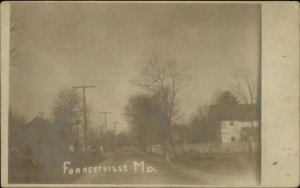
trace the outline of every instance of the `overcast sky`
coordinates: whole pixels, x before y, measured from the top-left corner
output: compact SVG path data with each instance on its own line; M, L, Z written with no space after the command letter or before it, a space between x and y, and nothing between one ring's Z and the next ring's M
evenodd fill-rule
M98 111L110 111L114 112L109 117L109 121L121 121L120 128L126 128L126 123L121 115L128 98L138 92L138 88L130 83L154 51L158 53L164 58L175 59L177 63L188 67L188 71L192 76L185 90L181 93L182 101L182 108L187 119L196 110L198 105L205 103L211 98L216 89L226 89L231 80L233 70L239 68L246 68L257 72L260 62L260 7L255 5L227 5L182 3L178 4L172 3L158 3L154 4L144 3L31 3L14 3L12 7L13 17L21 18L17 20L22 26L19 33L11 36L11 44L19 46L17 56L11 59L10 82L10 105L17 111L25 115L28 121L35 117L39 111L49 114L54 97L60 89L84 84L98 86L87 90L87 103L91 106L92 112L91 116L94 126L98 125L103 122L103 115L97 114Z

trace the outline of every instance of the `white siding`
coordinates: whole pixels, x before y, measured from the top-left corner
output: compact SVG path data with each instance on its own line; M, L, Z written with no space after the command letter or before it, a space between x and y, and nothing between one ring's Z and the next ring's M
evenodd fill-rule
M250 121L221 121L221 136L222 142L237 142L240 140L240 136L241 128L246 127L250 127L252 126ZM254 127L258 127L259 126L258 121L254 121L253 124Z

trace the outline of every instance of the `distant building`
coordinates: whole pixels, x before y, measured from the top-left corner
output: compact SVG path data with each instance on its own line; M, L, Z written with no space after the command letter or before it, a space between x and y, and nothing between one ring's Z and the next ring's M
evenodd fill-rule
M219 129L219 133L218 137L220 142L232 142L249 141L253 141L258 138L259 122L258 106L256 104L252 105L248 104L239 104L237 105L216 105L211 107L209 114L210 118L214 120L214 122L218 125Z
M62 123L57 122L53 123L47 120L40 117L37 117L24 125L24 138L25 138L23 147L27 153L29 152L34 158L36 160L42 165L48 167L54 164L51 162L57 163L64 159L68 159L69 155L74 151L74 136L72 132L72 124Z

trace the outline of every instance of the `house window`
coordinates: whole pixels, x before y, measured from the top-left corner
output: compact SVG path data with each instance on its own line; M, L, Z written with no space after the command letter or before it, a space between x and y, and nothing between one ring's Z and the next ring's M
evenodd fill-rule
M233 126L234 124L234 122L232 121L230 121L230 125Z
M231 141L234 142L235 141L235 137L231 137Z

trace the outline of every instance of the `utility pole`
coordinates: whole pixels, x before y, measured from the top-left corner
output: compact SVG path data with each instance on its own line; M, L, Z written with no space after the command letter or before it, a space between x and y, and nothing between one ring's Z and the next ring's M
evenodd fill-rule
M105 128L104 126L105 130L104 137L105 137L104 142L104 148L105 146L104 150L106 153L107 149L106 147L107 145L106 137L107 135L107 114L111 113L113 112L109 112L106 111L102 112L97 112L103 114L104 114L105 121L104 119L104 121L105 125L104 123Z
M115 124L114 125L114 149L116 149L117 144L116 131L116 124L121 122L117 122L115 121L111 123Z
M85 152L87 152L87 127L88 125L87 124L86 109L86 100L85 89L88 88L92 88L97 86L88 86L82 85L84 86L77 86L72 88L77 89L83 89L83 110L84 108L83 114L84 118L83 116L84 120L84 136L85 148Z
M113 112L97 112L100 113L104 114L105 120L105 133L107 133L107 114L108 114Z
M99 126L101 127L98 127L99 139L100 144L100 148L99 148L101 152L102 155L103 147L103 126Z

